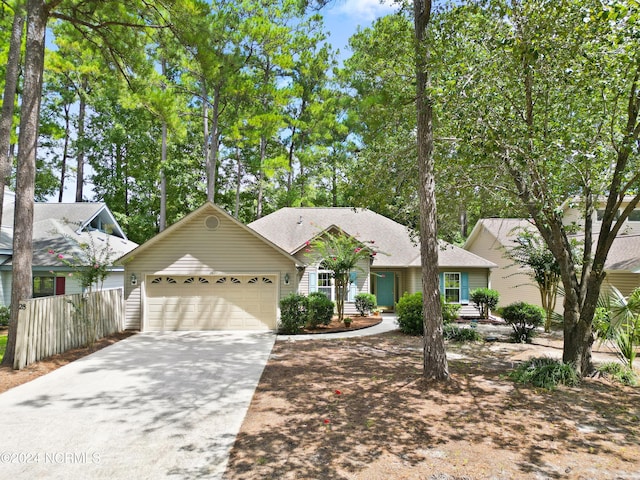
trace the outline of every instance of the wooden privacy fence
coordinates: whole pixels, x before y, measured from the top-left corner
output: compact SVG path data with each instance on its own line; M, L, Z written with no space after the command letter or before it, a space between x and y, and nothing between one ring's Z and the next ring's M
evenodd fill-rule
M14 365L14 369L20 369L43 358L75 348L88 345L105 336L123 330L124 304L122 288L89 293L38 298L20 302Z

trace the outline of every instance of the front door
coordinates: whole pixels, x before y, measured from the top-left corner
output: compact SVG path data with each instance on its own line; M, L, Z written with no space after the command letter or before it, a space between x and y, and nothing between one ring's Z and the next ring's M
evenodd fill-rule
M395 304L395 276L394 272L388 271L375 272L376 278L376 293L377 305L381 307L387 307L394 308Z

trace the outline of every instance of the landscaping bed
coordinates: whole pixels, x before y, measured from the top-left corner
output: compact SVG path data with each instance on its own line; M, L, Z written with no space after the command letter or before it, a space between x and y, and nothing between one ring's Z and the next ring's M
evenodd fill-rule
M225 478L232 479L516 479L640 479L640 390L601 377L585 380L577 387L561 387L551 392L514 383L507 375L518 362L533 356L562 356L561 336L542 334L533 346L506 342L447 344L451 381L427 384L422 378L422 339L394 333L340 340L278 341L273 351L233 449ZM610 351L595 349L595 361L613 361Z
M334 317L328 325L319 325L315 328L305 327L299 332L302 334L312 334L333 333L356 330L370 327L378 324L382 322L382 317L378 315L379 316L357 316L349 317L351 320L349 327L343 321L339 321L337 317Z

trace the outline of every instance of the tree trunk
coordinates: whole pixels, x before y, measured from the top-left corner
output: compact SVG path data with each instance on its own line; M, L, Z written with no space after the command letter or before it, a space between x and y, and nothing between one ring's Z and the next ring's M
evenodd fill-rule
M166 227L166 215L167 193L166 182L165 167L167 159L167 123L163 118L161 137L161 154L160 177L160 208L159 231L162 232ZM166 74L166 62L164 58L161 61L161 72L164 77ZM165 89L164 84L162 89Z
M166 215L167 193L166 179L165 170L164 170L167 158L167 124L163 120L162 127L161 163L160 174L160 208L159 231L162 232L166 227Z
M265 136L261 136L260 141L259 168L257 180L258 184L257 203L256 215L256 219L260 219L262 217L263 197L263 168L264 162L266 158L266 154L267 140Z
M60 203L63 201L64 189L67 165L68 152L69 148L70 134L70 124L71 120L70 111L70 106L67 104L64 105L65 121L65 135L62 158L61 162L60 171L60 180L58 202Z
M16 200L14 218L14 236L13 240L11 314L9 326L9 332L3 365L13 365L15 354L17 325L21 302L32 297L32 243L36 161L40 104L42 93L42 79L44 67L44 57L46 26L48 14L43 0L28 0L27 5L27 28L24 82L24 88L19 131Z
M208 167L209 157L209 118L208 109L209 103L207 90L205 81L203 79L202 84L201 98L203 103L202 108L203 132L203 158L205 165L206 174L208 179L209 173ZM208 187L208 181L207 179L207 201L213 202L213 198Z
M4 203L4 194L5 186L9 183L9 179L12 165L10 153L10 143L15 101L19 72L21 43L25 17L22 4L21 2L16 2L6 68L5 87L3 95L2 109L0 115L0 220L2 218Z
M240 195L241 188L242 168L240 150L238 146L236 146L236 155L237 165L236 180L235 203L234 212L234 216L237 220L239 217Z
M423 298L424 332L423 342L424 368L423 374L425 378L433 380L444 380L449 378L449 374L443 332L443 320L439 286L438 253L433 146L432 104L427 92L429 81L427 60L428 51L425 45L425 37L431 14L431 0L414 0L415 52L416 76L417 145L419 174L420 228Z
M212 109L212 125L210 145L206 159L207 183L207 200L213 203L215 202L215 195L217 175L217 167L219 144L219 133L220 95L221 89L220 85L216 85L214 89L214 95Z
M85 93L87 89L88 83L87 79L83 79L81 88L79 92L79 98L80 98L78 119L77 140L77 156L76 189L75 202L83 202L84 174L84 147L84 138L85 122L86 108Z

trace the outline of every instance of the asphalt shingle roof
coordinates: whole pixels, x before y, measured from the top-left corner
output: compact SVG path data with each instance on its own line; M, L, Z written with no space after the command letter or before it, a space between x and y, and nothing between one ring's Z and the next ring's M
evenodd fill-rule
M378 251L373 266L378 267L397 267L420 266L420 250L418 237L406 227L388 218L366 209L345 207L333 208L299 208L291 207L281 209L248 225L248 226L286 251L294 254L304 247L306 242L313 239L323 232L334 227L340 228L346 233L365 243L370 243ZM445 242L440 242L439 267L494 268L495 264L472 253Z

